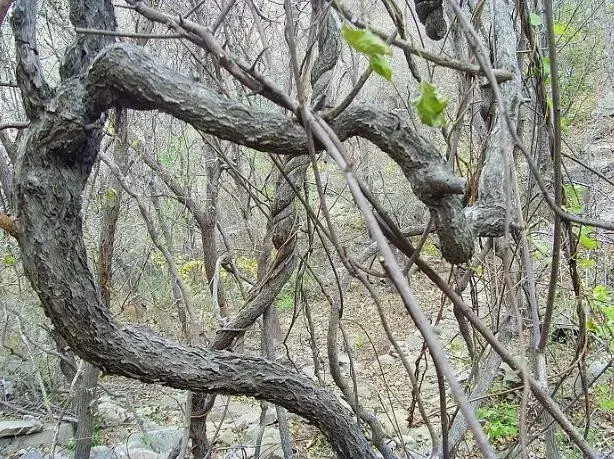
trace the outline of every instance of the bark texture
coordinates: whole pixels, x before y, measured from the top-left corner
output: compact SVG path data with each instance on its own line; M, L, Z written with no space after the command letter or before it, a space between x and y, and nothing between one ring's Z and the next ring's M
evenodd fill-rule
M424 25L428 37L434 40L441 40L446 35L447 27L443 14L443 9L442 0L415 0L415 4L416 12L420 21Z
M245 308L216 338L211 349L186 346L138 329L119 326L105 307L98 285L88 266L82 234L81 195L98 152L101 133L99 126L101 114L112 107L164 111L208 134L262 151L292 156L308 155L307 138L299 121L277 112L242 105L186 78L161 64L139 46L112 43L112 38L82 34L68 50L60 72L63 82L54 91L46 84L38 58L33 15L26 12L35 6L34 0L18 0L13 25L16 30L19 80L30 125L21 138L15 164L15 201L17 230L25 269L49 317L75 353L107 372L192 391L247 395L269 400L302 416L320 428L340 457L375 457L370 445L349 411L331 393L279 365L262 359L235 355L218 349L228 348L240 330L247 328L263 313L294 268L294 259L280 256L293 248L294 238L287 239L295 221L279 205L272 238L280 252L266 277L266 288L259 284L252 292ZM418 135L403 118L368 104L353 104L330 124L341 141L357 135L374 143L399 165L419 199L429 207L435 222L444 257L455 264L465 262L472 256L474 235L462 209L463 180L455 176L434 146ZM81 27L113 29L116 23L110 1L71 2L71 22ZM290 180L302 177L301 166L290 170Z
M360 428L333 394L316 386L313 382L274 363L221 351L185 346L140 329L119 326L104 305L98 285L89 267L82 232L83 223L81 216L82 192L96 158L100 144L101 133L98 122L102 112L109 108L98 96L109 93L104 80L110 81L110 72L92 86L89 82L92 74L85 69L93 57L107 42L107 38L85 37L75 42L67 54L61 73L63 81L53 92L44 80L35 46L34 14L36 5L34 0L17 1L13 24L17 40L18 78L31 123L22 136L16 157L14 183L17 235L22 253L24 269L56 329L77 354L108 373L117 374L151 383L157 382L181 389L246 395L269 400L302 416L320 428L340 457L374 457L371 447ZM73 2L71 6L71 20L76 25L114 28L114 17L109 1ZM156 63L145 64L146 72L155 73Z
M21 159L16 176L16 204L21 230L19 237L26 272L43 303L46 313L77 354L101 368L107 373L118 374L152 383L156 382L187 390L217 392L236 395L241 394L269 400L303 416L323 431L339 455L343 457L373 457L371 449L360 429L334 395L318 387L306 378L293 373L281 366L261 359L235 355L228 352L185 346L133 328L119 326L102 304L98 287L89 269L82 235L81 194L95 156L98 137L83 130L83 125L90 121L84 106L78 102L84 94L73 86L60 92L66 109L59 114L49 112L28 131L19 151Z
M96 112L117 105L140 110L158 109L189 123L202 132L262 151L292 156L308 154L306 135L298 121L279 113L243 105L206 88L164 66L139 47L127 44L116 44L100 52L83 81ZM464 191L464 180L454 175L436 148L418 134L403 118L368 104L353 104L330 125L341 140L357 136L371 141L396 162L410 182L418 198L428 206L434 218L444 257L453 264L467 261L473 253L473 234L464 216L461 198Z

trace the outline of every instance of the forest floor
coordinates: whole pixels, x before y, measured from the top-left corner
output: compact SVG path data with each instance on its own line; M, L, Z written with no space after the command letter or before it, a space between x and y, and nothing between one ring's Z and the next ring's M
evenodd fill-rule
M413 400L411 383L406 371L384 332L375 304L354 283L345 298L342 322L349 346L340 345L340 369L350 386L356 387L362 405L379 417L386 433L397 440L394 444L400 454L405 447L412 454L428 454L430 447L429 432ZM144 385L118 378L104 378L103 384L108 385L114 394L128 394L134 413L133 420L119 426L99 429L98 443L106 445L126 443L131 433L158 427L182 425L185 393L171 389ZM395 338L412 364L419 365L420 396L434 428L439 429L439 394L436 373L421 336L391 287L377 285L377 289ZM228 398L220 397L209 426L210 434L219 428L212 457L250 457L260 415L260 403L244 397L235 397L226 405ZM514 444L518 436L517 408L521 402L517 375L503 364L495 383L479 414L494 444L502 451ZM447 352L456 375L462 381L466 381L471 372L470 361L456 321L448 304L442 308L441 293L428 288L428 283L419 272L414 276L412 287L418 301L432 321ZM305 314L294 315L294 308L277 304L282 333L289 336L277 345L278 362L293 367L317 381L310 336ZM614 414L611 408L599 407L604 399L613 398L603 391L614 391L614 379L610 377L593 392L587 408L592 411L592 423L588 434L590 442L604 451L614 450ZM330 307L322 298L309 301L314 326L320 376L325 385L339 393L328 370L326 336ZM334 457L324 438L316 429L291 416L291 427L298 457L311 458ZM550 358L552 374L563 372L574 359L574 343L553 344ZM260 332L258 327L246 335L244 345L248 353L259 354ZM572 399L577 371L568 379L559 392L558 400L563 400L563 406ZM458 457L481 457L475 452L471 436L467 435ZM528 419L531 424L529 433L536 432L537 406L529 403ZM564 457L581 457L560 436L565 448ZM447 390L447 405L449 416L455 413L457 406ZM584 403L576 403L572 411L583 415ZM275 425L274 409L269 408L269 416L273 416L268 431ZM478 311L485 321L489 321L490 311ZM594 356L589 356L587 365L600 360ZM126 408L126 404L114 397L113 401ZM542 445L533 445L531 449L540 452ZM268 457L275 457L276 447Z

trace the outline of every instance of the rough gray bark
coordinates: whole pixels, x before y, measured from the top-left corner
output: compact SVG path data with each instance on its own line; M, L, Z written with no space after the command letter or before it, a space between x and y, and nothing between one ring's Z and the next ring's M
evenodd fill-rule
M424 25L428 37L434 40L441 40L446 35L447 27L443 14L443 9L442 0L415 0L415 4L416 12L420 21Z
M75 440L74 457L77 458L89 459L93 443L92 435L94 430L94 415L97 404L97 388L99 373L99 369L91 363L83 362L85 365L84 370L75 389L75 408L78 419L75 434Z
M81 44L82 52L69 53L62 74L65 79L55 92L41 90L45 85L32 83L44 81L37 61L33 68L23 65L36 54L34 45L24 48L20 37L34 36L33 30L22 30L19 20L33 11L33 0L20 0L17 6L18 14L14 26L18 44L18 62L20 87L31 118L30 128L23 135L18 150L15 174L15 203L19 242L25 271L54 325L78 355L109 373L118 374L148 382L160 382L180 389L252 396L272 401L304 417L322 430L340 457L375 457L360 427L333 394L279 365L260 359L183 345L137 329L118 325L102 302L99 289L89 268L82 233L81 196L99 148L101 133L96 123L102 111L108 108L92 98L85 88L86 72L74 79L105 40L84 40ZM70 3L76 10L72 21L112 28L114 21L110 2L75 2ZM27 27L34 28L31 17ZM101 23L91 22L98 16Z
M513 152L515 145L506 118L500 110L492 114L492 107L485 106L485 112L494 117L491 121L492 127L487 137L483 163L479 181L477 205L467 209L466 215L475 232L485 236L497 237L504 234L506 206L506 197L509 191L506 187L506 175L513 162ZM521 78L516 51L517 36L514 25L513 17L514 3L507 0L498 0L493 3L492 22L491 26L495 42L492 47L495 62L493 64L510 71L514 75L513 79L499 85L505 103L506 110L515 126L522 88ZM487 87L483 89L484 97L483 104L488 105L493 103L491 89Z
M294 203L296 189L302 189L310 160L308 156L289 158L285 164L283 173L278 178L274 200L270 212L270 223L267 233L264 238L264 245L268 247L259 261L258 274L258 282L266 281L272 269L281 280L276 285L283 286L288 282L296 268L297 258L294 253L297 241L296 231L299 223ZM276 360L275 343L278 334L279 324L273 300L264 308L263 315L262 348L264 357L273 362ZM285 459L291 459L293 455L292 438L290 432L288 419L286 411L280 406L275 405L282 448ZM268 262L273 246L278 252L274 260ZM284 269L276 270L275 266L283 262ZM267 244L268 239L274 245Z
M92 140L74 122L75 118L49 113L43 120L34 122L20 147L21 162L16 179L16 204L21 232L18 239L21 247L25 270L42 302L46 313L76 352L108 373L118 374L148 382L160 382L180 389L248 395L269 400L303 416L323 431L341 457L373 457L369 445L348 411L338 402L335 396L279 365L256 358L234 355L230 353L186 346L128 327L120 327L101 304L99 291L87 264L80 213L81 193L93 161L96 139ZM76 100L64 107L82 107ZM73 110L62 115L79 115Z
M110 310L111 302L112 266L116 227L119 216L121 197L121 188L116 178L112 176L109 185L113 192L106 195L103 204L99 242L98 283L100 287L101 301L103 306ZM84 369L76 387L75 400L75 407L78 419L75 435L75 446L74 453L75 457L87 459L90 455L93 444L94 414L97 404L97 396L96 391L100 370L94 365L85 361ZM114 156L118 159L125 156L126 142L126 110L116 110L115 115L115 124L118 135L114 147Z
M31 119L39 115L43 109L45 103L54 93L47 83L44 77L40 60L36 47L37 42L36 27L36 16L37 6L35 1L24 1L16 3L14 13L11 19L11 24L15 33L15 42L17 58L16 72L18 76L17 81L22 93L22 101L27 116Z
M607 59L607 71L609 80L612 87L614 87L614 15L612 12L612 5L610 1L608 9L604 17L604 35L606 43Z
M13 2L13 0L0 0L0 25L2 24L10 7Z
M96 58L84 80L95 111L103 110L107 107L117 105L143 110L156 109L163 111L191 124L200 131L261 151L293 156L307 154L307 138L301 126L294 120L279 113L246 106L224 97L158 63L142 49L128 44L110 46ZM459 263L467 261L473 253L473 235L464 216L460 197L464 191L464 181L454 174L435 147L417 134L405 120L396 114L386 112L369 104L354 104L332 122L331 126L341 140L356 136L370 140L396 162L410 182L418 198L428 206L434 218L444 257L450 262Z
M487 86L483 91L484 124L492 126L485 140L486 144L478 187L478 201L476 205L465 210L467 217L475 232L485 235L500 236L505 233L506 213L506 205L513 205L505 199L510 193L507 184L506 174L513 165L513 150L515 145L506 119L501 111L494 112L491 90ZM517 36L513 19L514 3L507 0L493 0L490 27L498 33L493 33L494 41L491 50L494 60L493 64L510 71L514 76L512 80L502 83L500 87L508 113L515 124L521 92L521 80L516 51ZM490 389L502 360L499 354L492 350L482 366L468 397L476 409L483 403L481 398ZM455 418L450 429L450 449L453 457L468 427L467 421L460 411ZM510 340L510 331L504 327L500 339L504 344ZM460 310L455 305L454 314L462 317Z
M2 203L5 210L8 210L12 201L13 188L12 183L12 170L8 159L5 155L3 151L0 150L0 192L1 190L0 199L0 203Z

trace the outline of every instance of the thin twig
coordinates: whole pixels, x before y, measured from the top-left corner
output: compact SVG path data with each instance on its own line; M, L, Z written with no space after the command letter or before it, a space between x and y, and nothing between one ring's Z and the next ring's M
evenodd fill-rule
M558 63L553 21L552 0L544 0L547 39L551 70L551 85L553 134L552 145L554 203L559 209L562 205L561 140L560 98L558 72ZM562 219L560 215L554 215L554 222L550 278L544 318L542 323L540 340L538 344L538 350L544 353L549 334L549 329L554 309L554 303L557 290L562 239Z
M399 39L394 39L391 43L395 46L414 55L421 57L440 66L457 70L462 71L475 76L484 75L484 71L480 66L453 59L448 58L440 54L436 54L415 46L411 43L405 40ZM389 34L375 28L359 19L354 15L343 5L339 1L334 1L333 6L344 18L355 26L362 29L368 29L375 34L384 40L386 40ZM513 74L507 70L497 69L490 69L498 82L503 82L513 79Z
M108 30L94 29L75 27L74 30L76 34L82 34L112 36L130 38L159 39L169 39L186 38L186 34L177 33L161 34L136 33L132 32L123 32Z
M10 122L0 123L0 131L3 130L12 128L15 129L21 129L26 128L28 127L30 123L26 121L12 121Z

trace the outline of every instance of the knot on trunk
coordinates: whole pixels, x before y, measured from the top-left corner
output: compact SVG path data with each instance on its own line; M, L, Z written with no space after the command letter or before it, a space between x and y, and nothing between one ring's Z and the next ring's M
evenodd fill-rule
M434 40L441 40L445 35L447 31L447 26L443 14L442 0L415 0L415 5L417 14L420 21L424 26L428 37Z

